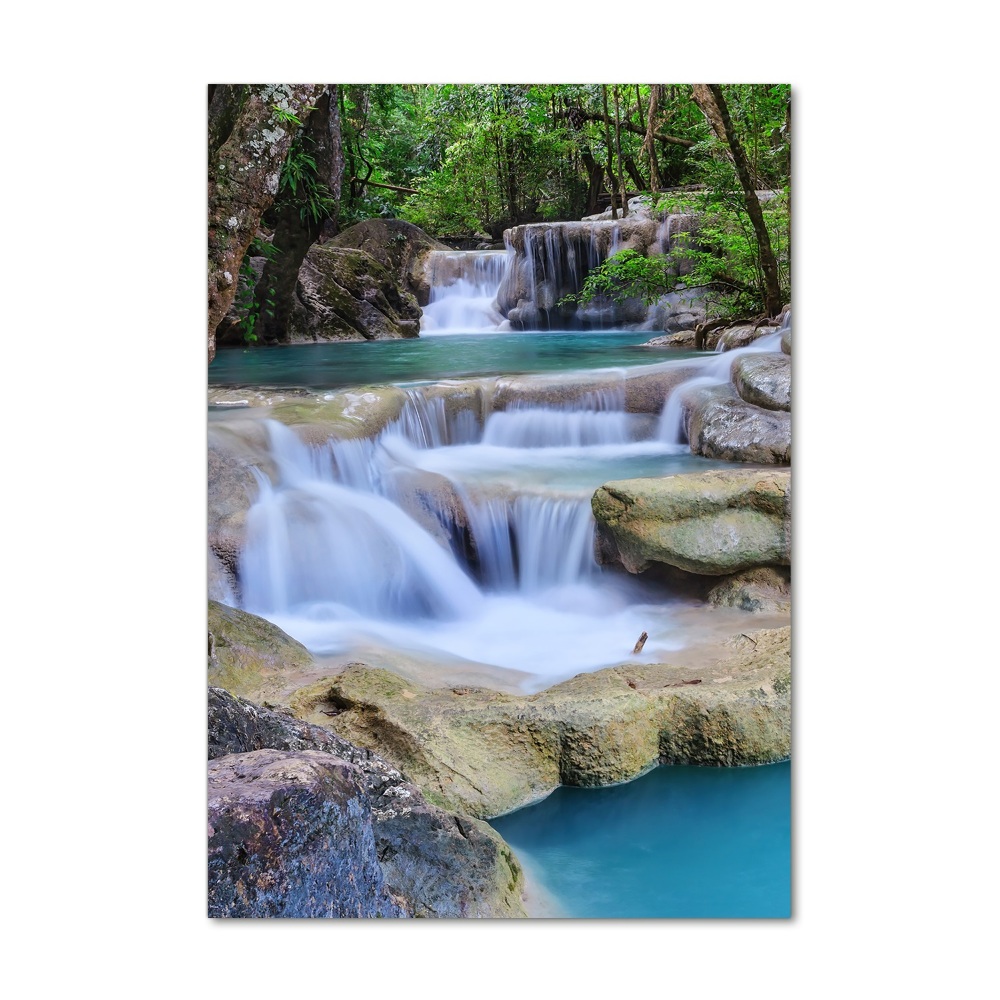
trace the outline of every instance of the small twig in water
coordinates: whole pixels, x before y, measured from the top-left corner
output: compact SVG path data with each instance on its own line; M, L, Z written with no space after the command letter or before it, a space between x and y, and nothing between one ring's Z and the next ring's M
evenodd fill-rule
M648 637L648 633L644 631L641 634L632 651L633 655L639 654L642 650L645 643Z

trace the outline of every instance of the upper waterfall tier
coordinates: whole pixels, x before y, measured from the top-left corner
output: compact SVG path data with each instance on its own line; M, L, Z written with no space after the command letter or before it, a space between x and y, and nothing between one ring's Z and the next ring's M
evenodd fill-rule
M559 304L566 296L580 291L588 274L610 256L623 249L633 249L647 256L669 252L678 236L695 231L696 218L690 215L671 215L662 220L634 218L624 220L529 224L507 230L504 239L512 259L497 292L497 306L515 330L614 327L645 322L648 312L647 307L639 301L582 308L573 303Z
M431 295L423 313L422 331L432 333L485 331L505 328L505 319L514 330L577 329L616 329L654 322L677 304L667 295L659 312L636 299L622 303L594 302L585 307L572 303L560 304L566 296L580 292L589 273L617 251L631 248L647 256L663 254L677 248L679 239L696 230L695 215L670 215L663 219L632 218L616 221L592 221L527 224L505 231L506 251L437 251L426 254L424 268ZM686 274L685 261L675 263L674 274Z
M496 296L509 262L509 254L504 251L434 251L425 256L425 271L430 289L429 304L424 307L421 327L424 332L470 332L496 329L504 318L496 309Z

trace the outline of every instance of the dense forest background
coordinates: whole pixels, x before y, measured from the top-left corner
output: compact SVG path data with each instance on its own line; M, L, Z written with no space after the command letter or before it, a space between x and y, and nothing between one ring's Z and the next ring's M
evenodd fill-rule
M790 87L785 84L719 85L635 84L304 84L300 85L221 85L209 87L209 277L210 333L237 293L232 278L251 256L268 258L267 271L248 307L247 342L269 333L280 340L282 312L307 249L360 221L375 218L400 218L459 248L502 246L504 230L521 224L577 220L604 212L614 219L627 215L630 199L646 194L648 209L658 214L698 213L699 239L681 251L688 257L687 282L714 286L721 294L722 315L777 314L790 297ZM671 286L670 267L627 251L604 264L582 294L653 299Z

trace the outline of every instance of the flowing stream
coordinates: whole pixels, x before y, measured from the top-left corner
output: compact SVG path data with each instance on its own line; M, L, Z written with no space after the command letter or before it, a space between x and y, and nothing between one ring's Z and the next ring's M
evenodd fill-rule
M659 585L596 564L592 492L608 480L705 470L728 465L689 454L680 405L688 388L726 379L736 351L724 355L682 354L679 361L662 362L662 354L636 349L643 333L491 334L481 332L495 317L493 299L510 263L509 253L433 253L431 302L425 314L447 337L363 345L354 369L349 345L335 345L336 371L325 368L321 345L280 349L281 355L247 352L248 366L213 371L213 381L322 390L369 381L369 359L377 348L391 373L393 356L412 360L401 369L448 376L535 371L593 388L547 397L528 376L503 402L483 407L481 390L447 402L435 385L392 379L408 397L399 417L373 437L311 445L263 411L272 475L257 472L259 492L247 518L246 541L238 563L239 600L244 608L273 621L316 653L343 653L374 644L449 663L471 662L518 672L529 689L625 660L642 631L649 634L640 660L655 661L684 644L676 625L677 610L690 605ZM625 386L630 376L686 362L694 374L653 414L627 412ZM621 358L629 365L585 371L587 365ZM773 349L774 335L744 350ZM223 363L240 352L220 352Z
M433 677L490 678L489 683L534 692L578 673L626 662L658 662L705 633L704 610L655 582L597 565L591 496L608 481L732 467L689 453L685 407L692 391L728 380L732 363L742 353L778 349L780 332L740 351L717 354L642 350L648 332L501 333L495 296L511 265L509 253L440 254L432 261L432 291L423 326L432 336L409 341L221 352L209 380L223 387L210 420L259 443L263 427L267 458L254 470L258 492L248 514L233 601L282 627L316 654L368 655L374 648L430 665ZM561 788L542 802L491 821L517 852L547 904L538 915L613 917L787 917L790 903L790 769L786 763L764 768L659 768L627 785L601 789ZM372 436L312 444L253 402L261 393L321 408L336 399L334 389L393 384L406 394L399 416ZM526 238L529 253L560 260L553 236L538 244ZM642 396L651 378L666 387L662 402ZM737 613L712 609L715 630L728 624ZM649 636L639 657L630 652L642 632Z
M642 631L650 633L642 659L654 660L679 645L671 627L673 603L658 587L596 565L591 494L604 481L629 475L721 466L654 438L655 422L624 411L623 394L604 390L564 407L515 406L489 414L481 423L471 409L444 410L443 400L412 388L401 416L375 438L307 446L291 429L272 419L265 422L276 479L258 474L260 492L248 516L246 545L238 565L243 607L277 624L317 653L335 653L373 642L434 657L465 659L534 675L534 687L623 660Z

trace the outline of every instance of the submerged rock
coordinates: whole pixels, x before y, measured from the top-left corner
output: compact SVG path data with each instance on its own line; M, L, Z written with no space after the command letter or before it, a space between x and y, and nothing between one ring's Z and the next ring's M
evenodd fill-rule
M294 712L310 721L331 703L339 709L328 725L351 742L377 750L419 785L428 799L442 807L482 817L496 816L542 797L560 784L598 786L631 779L659 762L724 765L767 763L788 757L790 743L790 629L756 631L730 640L726 655L712 666L698 668L659 664L630 664L584 674L534 695L516 695L475 687L429 688L385 671L353 663L343 673L299 690L291 701Z
M312 246L301 266L289 320L288 342L394 339L419 336L420 309L414 296L401 287L396 276L369 254L361 250L342 248L328 243Z
M332 868L335 879L362 872L361 884L373 887L366 895L368 912L252 914L256 915L467 916L523 916L521 869L509 848L491 828L476 819L450 814L428 803L418 789L380 755L354 745L326 729L255 705L210 687L208 707L209 759L228 766L222 775L240 770L249 774L265 760L271 769L256 780L273 778L275 767L290 766L294 777L304 765L325 764L359 794L347 795L347 809L354 828L331 850L335 858L318 858L320 871ZM290 865L298 865L297 842L292 844L291 859L286 854L288 839L273 833L263 861L247 859L242 871L230 851L226 855L223 901L231 900L227 882L238 881L251 896L260 897L259 887L283 876ZM332 811L321 796L301 797L294 817L303 838L322 838ZM344 908L341 886L336 881L313 886L314 907ZM243 790L238 786L228 788L230 812L251 813L257 826L268 825L245 801ZM214 788L210 785L210 822L215 827L211 802L222 783L217 773ZM257 906L277 905L273 893ZM379 901L394 908L396 912L379 912ZM347 907L359 905L354 895L348 895ZM257 757L262 753L283 753L287 756ZM292 885L293 900L302 894ZM379 871L371 871L372 855Z
M791 532L790 472L727 470L703 473L610 482L596 490L591 502L597 525L598 561L620 564L631 573L639 573L657 563L700 575L726 575L765 565L786 565L790 564Z

